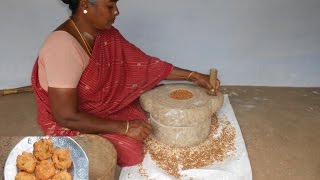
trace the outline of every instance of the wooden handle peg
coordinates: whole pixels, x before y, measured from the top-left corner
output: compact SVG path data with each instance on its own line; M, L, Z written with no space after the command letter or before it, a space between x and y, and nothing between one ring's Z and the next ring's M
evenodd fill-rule
M210 70L210 82L213 87L216 87L217 73L218 73L217 69L213 68L211 69Z

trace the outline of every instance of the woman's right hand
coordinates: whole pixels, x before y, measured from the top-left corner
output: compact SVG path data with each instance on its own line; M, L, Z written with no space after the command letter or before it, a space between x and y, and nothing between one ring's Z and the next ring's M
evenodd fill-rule
M129 122L129 127L128 131L125 135L135 139L138 140L142 141L150 135L152 131L152 127L151 124L143 120L132 120L127 122Z

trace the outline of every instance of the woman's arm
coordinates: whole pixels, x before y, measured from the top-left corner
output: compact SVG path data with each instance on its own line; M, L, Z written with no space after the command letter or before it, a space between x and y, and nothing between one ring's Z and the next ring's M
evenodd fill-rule
M169 80L187 80L192 82L196 84L209 90L214 93L219 89L220 85L220 81L218 80L217 79L216 87L213 87L210 83L210 79L209 75L202 74L197 72L184 69L176 67L174 67L172 71L166 79Z
M60 126L64 127L84 133L100 134L101 133L110 133L125 134L127 127L127 121L116 121L101 119L96 117L92 115L78 110L78 97L76 88L55 88L49 87L48 90L50 106L53 116L56 121ZM150 134L152 130L150 124L144 121L137 120L135 121L130 121L129 125L129 130L126 135L131 137L135 139L142 140L146 138Z

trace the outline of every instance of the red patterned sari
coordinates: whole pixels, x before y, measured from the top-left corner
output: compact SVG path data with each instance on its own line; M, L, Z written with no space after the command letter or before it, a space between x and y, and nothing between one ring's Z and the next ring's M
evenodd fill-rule
M168 76L174 67L170 64L145 54L141 50L130 43L121 35L117 29L113 28L98 35L95 41L94 49L89 63L82 75L77 88L79 97L79 110L86 112L102 119L119 120L123 120L146 119L146 114L141 108L138 101L139 96L144 92L151 89ZM58 125L52 116L47 92L40 87L38 76L38 61L36 61L32 74L32 84L37 101L38 111L37 119L40 126L46 135L59 136L70 136L79 135L80 132L65 128ZM141 142L126 136L118 134L100 134L104 137L111 141L117 150L118 156L118 164L122 166L128 166L140 163L143 159L143 142Z

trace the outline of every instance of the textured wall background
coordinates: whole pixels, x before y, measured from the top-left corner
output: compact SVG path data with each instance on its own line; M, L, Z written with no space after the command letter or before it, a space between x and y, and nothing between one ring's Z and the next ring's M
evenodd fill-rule
M149 54L166 60L180 67L196 70L200 72L208 73L211 67L219 68L219 77L224 85L252 85L275 86L320 86L320 0L241 0L200 0L196 1L188 0L139 0L129 1L119 0L120 14L115 24L125 37ZM0 20L1 24L0 33L0 89L30 85L30 78L31 70L39 49L46 35L69 16L68 8L59 0L12 0L3 2L0 7Z

